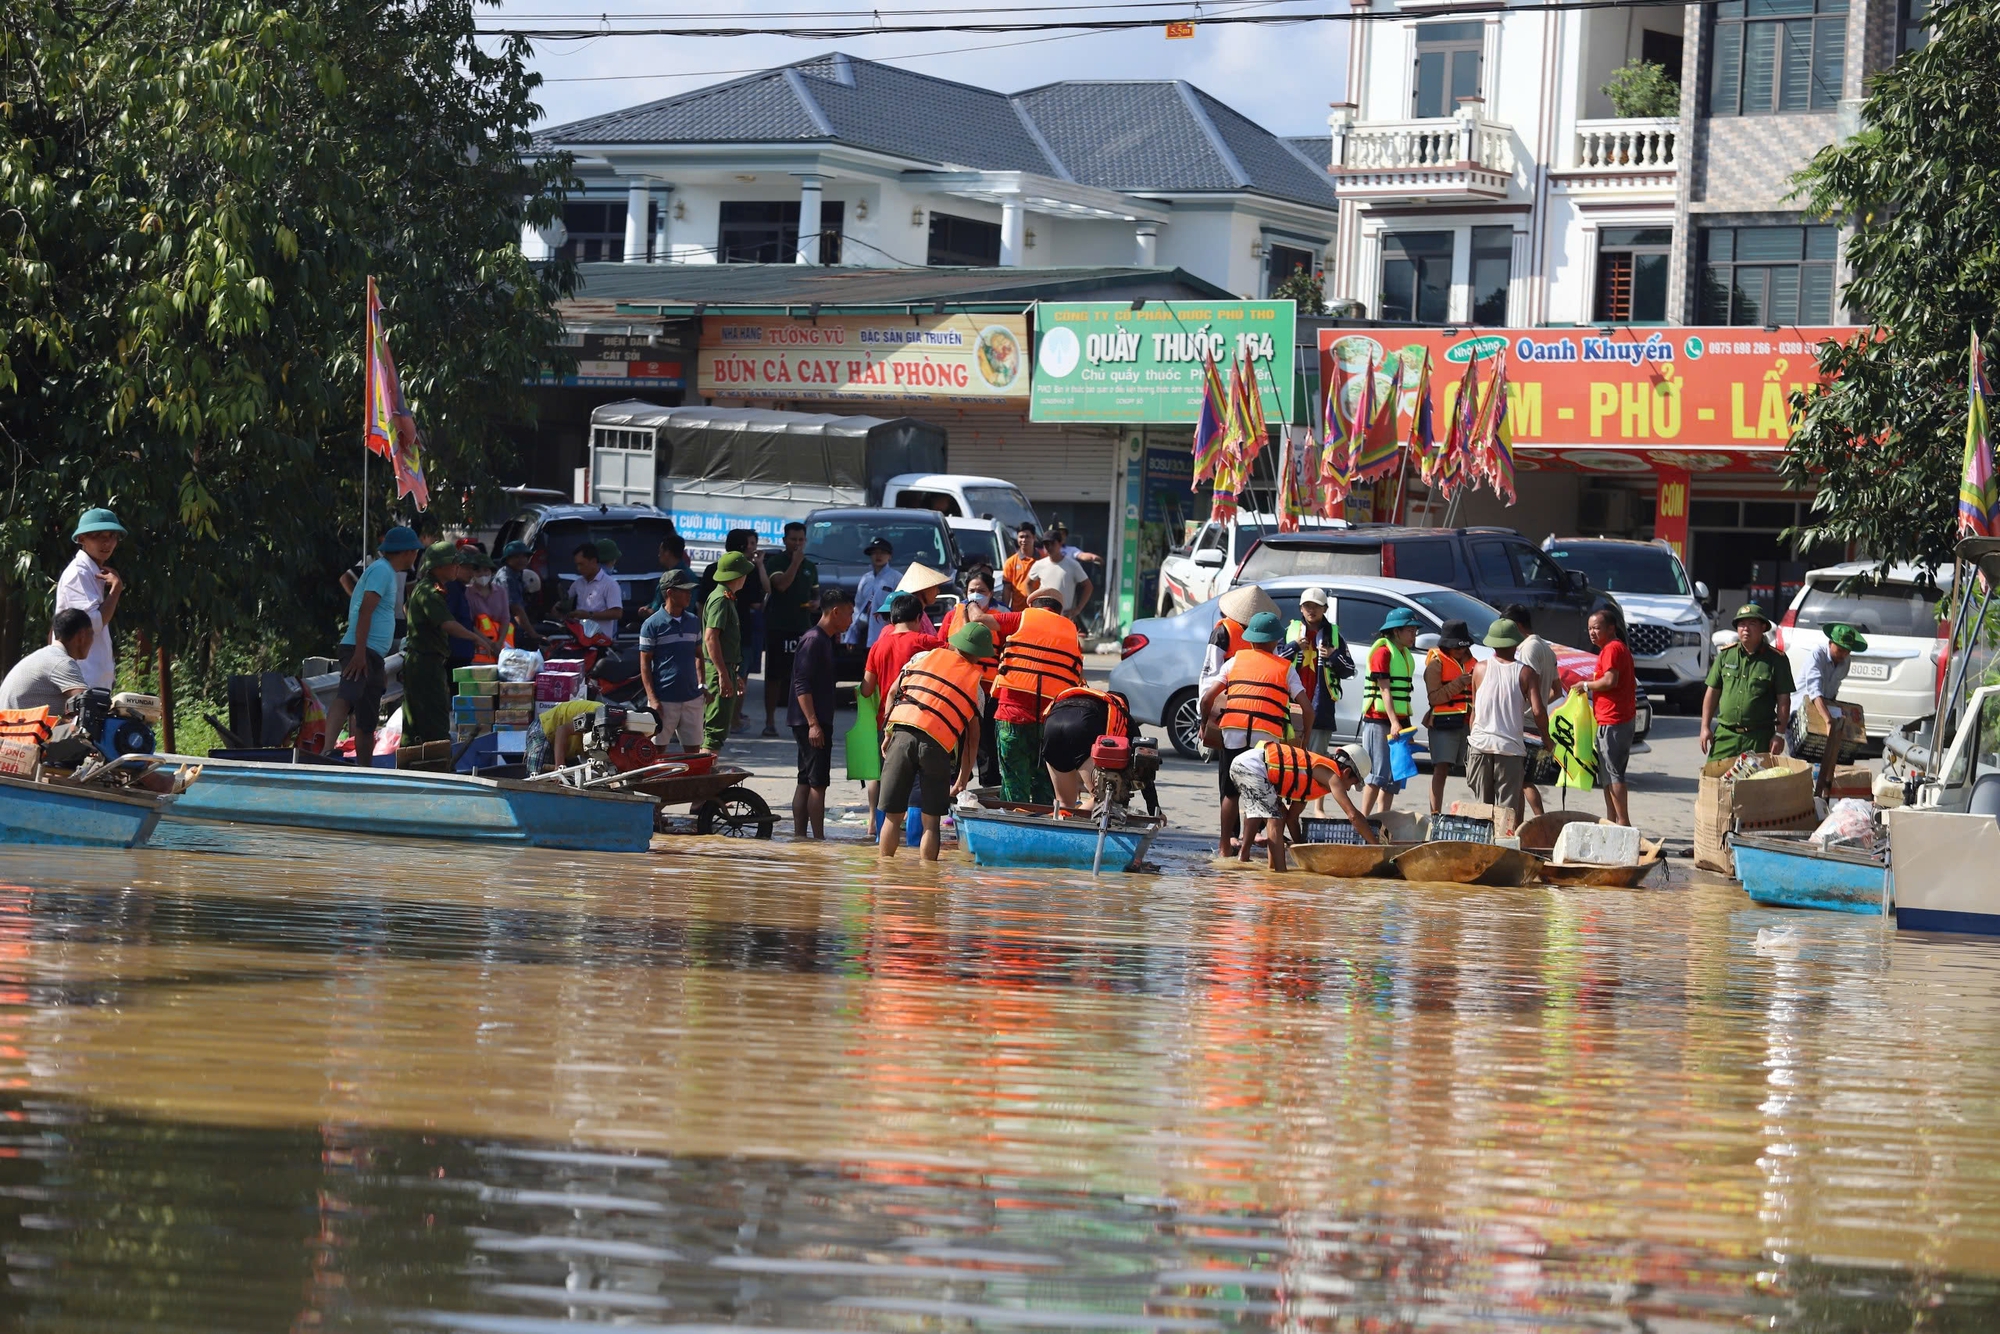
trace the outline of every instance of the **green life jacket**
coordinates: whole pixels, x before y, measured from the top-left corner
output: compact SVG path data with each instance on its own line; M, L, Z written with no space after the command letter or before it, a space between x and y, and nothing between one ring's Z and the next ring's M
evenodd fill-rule
M1408 721L1411 699L1414 659L1412 652L1398 645L1386 635L1377 639L1371 647L1368 657L1372 663L1375 649L1386 647L1389 651L1391 698L1398 718ZM1387 711L1383 706L1379 681L1370 670L1367 679L1363 703L1364 716L1386 719Z
M1307 623L1300 619L1288 623L1286 643L1295 648L1293 660L1304 681L1315 677L1331 699L1338 700L1342 695L1340 681L1331 674L1332 661L1343 645L1339 629L1330 619L1324 622L1327 632L1326 643L1309 648L1305 647Z

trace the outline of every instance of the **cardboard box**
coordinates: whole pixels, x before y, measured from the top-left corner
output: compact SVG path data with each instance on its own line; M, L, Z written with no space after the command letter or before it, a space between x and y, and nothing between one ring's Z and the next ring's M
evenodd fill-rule
M1733 858L1726 841L1732 832L1809 832L1818 824L1814 803L1811 765L1790 756L1774 757L1758 756L1757 768L1783 770L1782 776L1739 781L1726 777L1741 759L1713 761L1704 767L1697 796L1694 847L1696 865L1702 869L1733 875Z
M1839 765L1836 770L1831 786L1831 798L1835 800L1850 798L1873 800L1875 775L1863 765Z
M33 778L40 758L40 747L33 742L14 738L0 738L0 774L24 778Z
M453 669L453 681L461 683L489 683L497 680L498 667L492 663L457 667Z
M1821 700L1814 699L1806 701L1793 728L1794 752L1800 758L1816 762L1828 752L1832 720ZM1843 717L1837 755L1837 761L1844 764L1854 759L1867 740L1864 710L1857 704L1840 701Z

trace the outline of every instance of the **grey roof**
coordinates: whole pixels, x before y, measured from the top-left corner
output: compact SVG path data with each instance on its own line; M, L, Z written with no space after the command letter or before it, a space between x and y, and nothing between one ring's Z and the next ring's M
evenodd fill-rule
M1332 140L1330 135L1313 136L1287 136L1282 141L1303 155L1314 168L1325 171L1331 161Z
M1251 192L1330 210L1338 203L1324 165L1331 147L1316 156L1271 133L1186 81L1070 81L1045 85L1013 96L834 53L665 99L544 130L536 138L547 147L703 143L838 143L903 157L922 167L1028 172L1131 193Z
M566 317L611 317L619 304L683 306L702 303L714 306L898 306L927 306L940 300L956 304L1025 304L1038 300L1083 299L1217 300L1234 295L1181 269L1126 267L1058 268L989 268L943 267L870 269L789 264L653 264L591 263L579 265L575 296L561 303Z

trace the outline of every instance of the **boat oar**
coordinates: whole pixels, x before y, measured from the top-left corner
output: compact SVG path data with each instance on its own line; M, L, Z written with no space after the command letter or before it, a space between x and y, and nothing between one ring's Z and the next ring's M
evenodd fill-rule
M1099 828L1093 862L1093 876L1100 875L1103 854L1107 838L1111 803L1107 800L1099 800Z

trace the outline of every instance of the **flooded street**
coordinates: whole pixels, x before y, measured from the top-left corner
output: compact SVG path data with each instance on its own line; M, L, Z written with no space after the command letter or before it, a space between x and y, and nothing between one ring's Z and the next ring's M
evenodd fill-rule
M879 863L863 849L680 838L648 857L576 857L325 841L269 855L0 851L0 1326L28 1330L453 1329L527 1334L590 1322L840 1329L1208 1328L1670 1330L1988 1329L2000 1324L2000 969L1989 945L1889 933L1874 919L1755 910L1733 885L1646 891L1457 889L1237 872L1170 850L1165 874L1103 880Z

